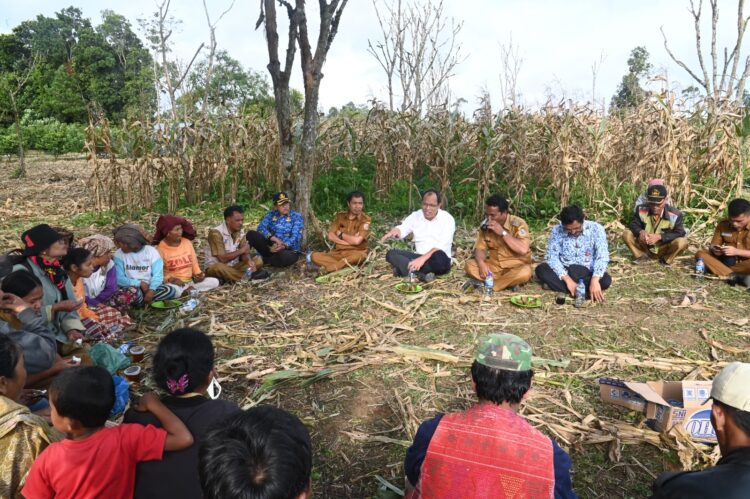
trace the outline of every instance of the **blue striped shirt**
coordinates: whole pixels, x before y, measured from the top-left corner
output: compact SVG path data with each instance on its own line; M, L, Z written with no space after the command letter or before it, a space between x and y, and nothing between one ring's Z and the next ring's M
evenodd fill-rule
M579 236L570 236L560 224L553 228L549 239L546 257L546 261L561 280L567 273L567 268L572 265L580 265L589 269L595 277L602 277L606 271L609 261L608 244L604 227L594 221L584 220L582 232Z

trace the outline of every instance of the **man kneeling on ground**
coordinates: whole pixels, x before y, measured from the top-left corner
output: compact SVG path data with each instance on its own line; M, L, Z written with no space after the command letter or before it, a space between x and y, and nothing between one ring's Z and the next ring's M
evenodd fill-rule
M715 430L722 457L713 468L697 472L673 472L662 474L653 485L653 499L701 499L705 498L744 499L750 496L750 389L750 364L735 362L726 367L717 375L712 384L711 397L713 401L711 412L711 422Z
M571 458L552 440L537 430L518 414L521 402L527 396L533 375L531 367L532 351L528 343L514 335L502 333L481 337L470 372L479 402L463 412L440 415L421 424L412 445L407 451L405 462L407 481L407 498L513 498L517 497L540 498L544 497L575 498L570 477Z

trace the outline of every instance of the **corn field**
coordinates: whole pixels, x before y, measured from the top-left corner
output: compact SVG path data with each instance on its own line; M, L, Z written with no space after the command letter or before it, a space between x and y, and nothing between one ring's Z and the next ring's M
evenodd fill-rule
M709 119L701 106L687 113L671 94L663 94L622 115L604 115L586 106L569 104L549 105L534 111L518 109L495 114L485 100L470 119L448 109L432 109L426 116L390 112L377 103L365 114L322 119L316 155L317 174L326 172L336 157L352 160L367 154L375 159L375 191L384 197L399 180L413 184L416 173L427 170L435 185L444 192L449 207L455 182L475 184L478 193L476 209L481 208L482 199L499 185L510 186L509 196L516 199L534 186L545 186L544 191L527 193L535 199L553 196L560 206L566 204L575 185L583 188L590 206L598 206L600 211L619 211L634 200L617 199L613 194L622 183L645 184L653 176L665 179L678 206L696 200L708 210L717 211L742 190L744 162L743 141L750 132L750 123L739 110L726 108ZM159 195L166 195L169 211L174 211L183 203L193 204L211 193L226 203L235 200L242 189L256 200L264 195L261 185L279 187L283 183L275 118L247 116L214 120L198 120L190 124L133 122L123 124L116 140L106 121L88 126L86 152L94 170L89 184L99 208L126 212L153 206ZM454 169L469 162L471 173L457 180Z

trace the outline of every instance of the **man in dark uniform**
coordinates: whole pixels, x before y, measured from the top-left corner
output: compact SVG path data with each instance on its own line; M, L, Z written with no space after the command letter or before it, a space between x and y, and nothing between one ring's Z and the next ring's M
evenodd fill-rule
M634 263L641 263L656 258L665 265L671 265L676 257L684 251L688 245L681 212L667 203L668 192L666 187L662 185L653 185L647 192L647 203L638 205L628 228L623 235L624 241L635 257Z

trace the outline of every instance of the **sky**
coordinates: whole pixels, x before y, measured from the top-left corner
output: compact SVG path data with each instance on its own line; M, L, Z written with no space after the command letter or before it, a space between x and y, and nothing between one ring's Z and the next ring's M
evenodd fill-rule
M495 110L501 104L501 43L507 46L511 38L522 62L517 85L523 103L529 106L541 106L551 95L555 100L570 99L608 104L627 68L627 59L633 47L645 45L656 73L666 76L667 83L660 81L652 83L652 88L670 87L678 90L694 83L685 71L672 62L664 48L660 26L668 36L670 49L692 68L698 69L693 24L687 0L444 0L446 16L464 24L458 37L463 58L450 82L452 96L467 100L462 109L470 111L478 106L478 98L484 89L489 92ZM374 57L367 52L368 41L376 42L382 38L372 0L349 0L323 71L319 107L324 110L351 102L365 105L372 99L387 100L385 75ZM107 0L0 0L0 32L8 32L19 23L38 15L53 16L54 12L71 5L78 7L95 25L101 21L101 10L110 9L128 18L137 31L137 18L146 17L156 10L154 0L131 0L127 2ZM254 29L259 13L259 0L236 0L232 9L217 25L217 44L247 67L266 73L268 58L263 31ZM175 36L175 55L184 60L189 60L201 42L208 42L209 34L201 0L172 0L171 13L183 22ZM737 0L719 0L720 15L718 47L733 47L736 36ZM231 0L206 0L214 19L231 4ZM316 36L317 2L307 1L311 36ZM298 54L291 86L302 89ZM704 41L710 40L710 25L704 23ZM598 66L595 90L593 86L592 68ZM707 0L704 6L706 21L711 17ZM284 29L280 26L281 48L285 47ZM743 62L749 51L745 49L742 56ZM279 10L280 19L286 14Z

